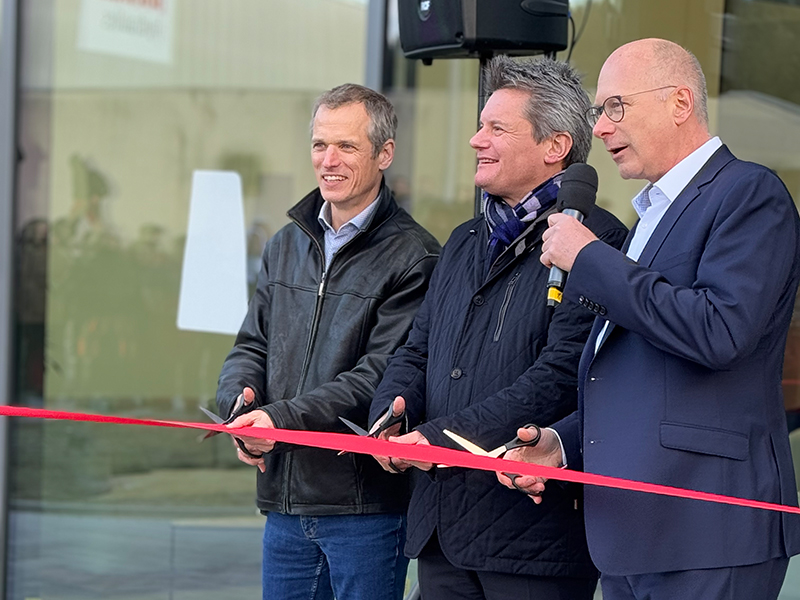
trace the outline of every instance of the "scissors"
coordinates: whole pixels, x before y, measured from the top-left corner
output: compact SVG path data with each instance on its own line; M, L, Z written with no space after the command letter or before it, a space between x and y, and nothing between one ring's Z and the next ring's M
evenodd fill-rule
M371 433L349 420L340 416L339 419L354 432L360 436L378 438L379 435L391 427L399 423L405 423L405 410L398 415L394 415L391 406L382 418L378 422L377 428ZM403 471L397 468L389 457L389 465L395 473L403 473ZM347 451L342 451L337 454L340 455L345 454Z
M405 423L405 410L398 415L394 415L391 406L378 422L378 427L371 433L347 419L343 417L338 418L353 431L360 436L378 438L381 433L399 423Z
M485 450L476 444L457 434L445 429L443 433L463 448L471 453L475 455L496 458L503 456L509 451L513 449L527 446L532 447L537 445L541 438L541 430L539 426L530 423L523 426L523 428L531 428L535 429L536 433L531 441L523 441L517 436L508 442L490 451ZM540 496L542 493L529 493L517 485L516 480L521 475L506 473L502 473L509 478L516 489L530 496Z
M233 410L227 420L221 418L221 417L202 406L199 406L200 410L216 424L229 424L238 417L253 410L254 406L245 404L241 394L237 399L234 405ZM234 436L234 439L243 453L252 458L257 459L263 458L261 454L256 454L248 450L246 446L242 440ZM208 431L201 439L201 441L221 433L217 431Z

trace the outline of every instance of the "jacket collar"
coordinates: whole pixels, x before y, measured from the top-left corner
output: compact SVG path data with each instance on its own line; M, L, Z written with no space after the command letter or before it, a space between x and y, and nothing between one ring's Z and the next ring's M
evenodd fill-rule
M317 240L322 240L324 236L324 231L318 220L319 213L324 201L319 189L317 188L302 199L287 212L287 216L302 228L307 233ZM397 212L399 208L394 199L393 193L383 179L378 196L378 205L366 223L364 229L356 235L372 231Z

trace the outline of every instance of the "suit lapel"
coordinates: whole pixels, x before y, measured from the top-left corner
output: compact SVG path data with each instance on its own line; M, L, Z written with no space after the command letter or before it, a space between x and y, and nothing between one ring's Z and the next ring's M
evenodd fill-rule
M643 250L638 262L641 266L650 267L659 250L682 214L700 194L700 189L713 179L725 164L735 159L724 144L716 151L668 208Z
M698 173L687 185L671 205L670 205L645 246L637 262L640 266L650 267L656 255L681 215L700 194L701 188L714 179L719 171L727 164L735 158L725 145L722 145L711 157ZM638 221L631 230L622 248L622 252L626 254L639 223ZM614 323L610 321L603 340L597 351L599 353L606 340L610 337L615 327ZM597 319L590 340L592 340L592 354L594 355L594 346L599 330L596 332L599 320L602 328L603 320Z

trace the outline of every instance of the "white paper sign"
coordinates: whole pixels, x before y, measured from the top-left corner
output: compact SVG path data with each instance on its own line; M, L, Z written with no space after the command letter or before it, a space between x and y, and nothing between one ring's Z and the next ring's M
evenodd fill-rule
M182 272L177 321L177 329L229 334L237 334L247 310L246 247L242 186L238 173L225 171L195 171L193 177L187 236Z
M82 50L120 56L158 63L171 64L172 58L175 0L82 0L79 21L78 47Z

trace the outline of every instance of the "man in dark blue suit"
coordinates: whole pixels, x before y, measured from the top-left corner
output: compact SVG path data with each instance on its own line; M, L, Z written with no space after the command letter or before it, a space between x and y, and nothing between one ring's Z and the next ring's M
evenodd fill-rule
M571 272L563 296L598 313L579 366L579 411L544 430L540 446L510 452L508 458L656 483L797 506L797 496L781 392L784 347L800 275L800 222L791 197L779 179L765 167L737 160L708 129L705 79L694 55L666 40L647 39L627 44L613 53L602 68L590 121L624 177L650 182L633 201L640 219L621 252L607 246L573 218L561 214L550 216L541 261ZM600 570L604 600L777 599L790 556L800 552L800 522L795 515L588 486L585 491L585 517L590 554ZM515 482L528 492L544 493L544 481L524 476ZM512 485L506 476L497 475L502 483Z

